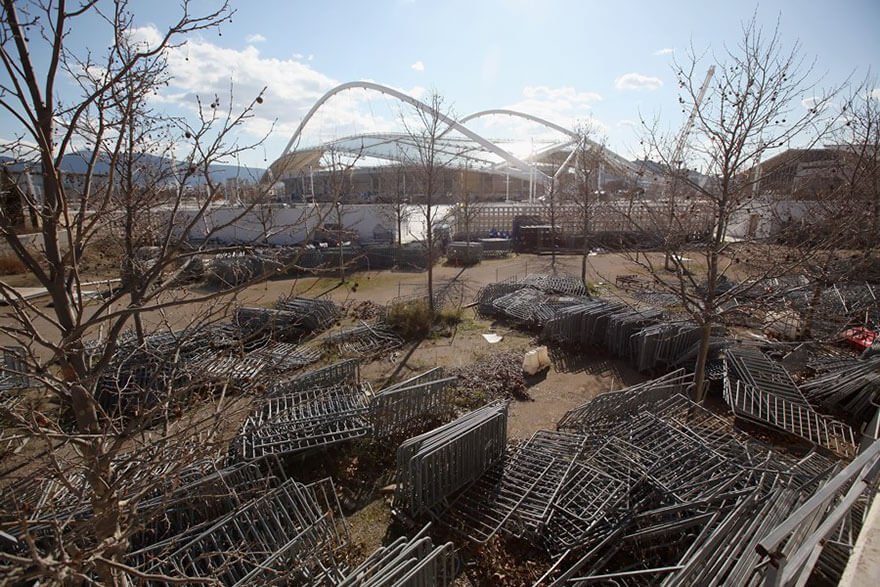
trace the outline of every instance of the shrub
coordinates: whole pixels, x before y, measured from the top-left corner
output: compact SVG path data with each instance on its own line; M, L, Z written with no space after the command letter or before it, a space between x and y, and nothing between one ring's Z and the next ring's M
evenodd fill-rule
M10 254L0 254L0 275L8 275L21 274L27 271L26 267L17 256Z
M387 311L386 322L404 338L410 340L427 336L431 329L431 320L430 311L426 300L412 300L394 303Z

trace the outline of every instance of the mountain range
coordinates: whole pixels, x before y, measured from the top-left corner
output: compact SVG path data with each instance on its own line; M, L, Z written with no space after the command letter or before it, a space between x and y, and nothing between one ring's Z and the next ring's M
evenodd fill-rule
M262 168L229 164L212 164L209 168L210 177L217 182L223 182L229 179L237 178L246 183L257 183L266 171ZM89 153L74 152L63 155L60 168L63 173L82 174L87 171ZM143 162L153 168L165 169L170 170L176 165L171 159L145 154L139 156ZM0 165L7 167L14 172L20 172L27 166L34 167L30 164L0 154ZM95 164L94 173L98 175L107 175L110 169L110 164L108 160L102 159ZM195 175L187 179L187 185L202 185L207 181L203 175ZM183 170L183 163L176 163L178 169Z

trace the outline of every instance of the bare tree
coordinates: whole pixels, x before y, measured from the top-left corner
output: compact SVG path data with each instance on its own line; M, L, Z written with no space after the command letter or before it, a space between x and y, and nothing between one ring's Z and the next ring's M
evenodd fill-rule
M205 346L202 334L207 323L228 312L230 291L179 291L170 285L180 264L200 253L188 236L204 224L204 240L249 218L263 197L215 215L214 203L220 190L211 173L212 163L233 161L251 146L237 143L234 130L251 117L264 98L259 94L238 107L231 96L198 100L194 119L171 119L151 110L147 96L161 88L168 77L166 55L190 33L216 28L231 16L226 4L198 15L185 0L176 19L151 46L130 39L133 17L126 2L45 3L3 0L0 22L0 57L3 67L0 107L19 124L20 146L32 145L42 179L39 194L13 187L29 213L39 218L42 246L37 250L24 241L6 216L0 219L0 236L52 299L49 309L2 284L0 291L11 305L0 334L24 348L26 370L39 383L38 400L3 403L5 457L22 451L23 467L44 465L44 472L24 481L34 484L19 492L4 487L4 530L20 537L22 548L16 552L0 551L5 579L57 584L97 582L109 585L127 584L130 577L180 583L180 579L144 576L126 557L133 537L148 527L162 508L145 510L145 503L171 494L185 471L220 451L236 403L226 395L227 384L181 367L177 358ZM94 302L88 294L88 257L112 240L122 242L120 286ZM72 27L85 18L102 25L112 43L105 53L79 53L67 45ZM64 182L63 161L75 153L86 166L76 193ZM79 93L68 96L57 91L63 75L75 81ZM46 491L44 504L53 512L34 511L31 490ZM34 59L31 46L40 43L49 58ZM255 229L252 241L264 243L265 230ZM149 262L144 263L143 248L151 247ZM137 377L119 378L123 372L142 374Z
M591 126L583 124L574 129L577 136L573 164L573 180L567 188L566 200L572 207L576 216L575 220L583 237L581 256L581 280L586 285L587 266L590 249L590 235L593 231L593 217L598 206L599 190L599 172L603 159L604 143L596 143L593 139L595 133Z
M334 239L338 248L338 272L341 283L345 281L345 266L344 243L351 240L352 235L351 226L346 226L345 207L347 200L351 198L352 184L351 175L354 171L355 166L360 157L360 153L347 154L331 149L324 154L324 164L322 168L324 183L332 202L332 230Z
M679 193L667 202L637 202L642 215L638 223L643 231L659 235L672 263L673 274L670 279L649 255L636 261L653 275L657 284L678 296L681 305L700 328L700 344L695 369L696 399L703 400L706 366L713 329L723 324L726 302L759 286L767 277L782 274L798 264L789 256L753 258L753 274L734 289L723 285L733 270L746 266L748 248L741 242L735 245L729 239L731 225L739 215L750 212L759 179L753 166L768 154L796 139L811 145L827 130L830 93L819 94L812 80L812 65L805 62L799 46L783 47L778 27L768 34L753 19L744 25L739 43L716 58L716 73L704 97L701 60L692 52L686 62L674 64L683 112L694 111L693 128L686 148L676 148L676 141L663 136L655 125L646 124L644 143L651 159L658 160ZM801 101L805 95L811 96L810 108L802 108ZM685 254L699 256L698 262L690 263L684 259ZM700 242L688 244L691 236L702 236Z
M448 121L453 119L443 97L436 91L429 97L427 110L418 109L414 119L402 118L405 131L413 141L414 151L411 162L415 170L416 190L413 199L413 204L418 205L424 224L425 236L424 243L427 255L427 280L429 313L433 318L435 311L434 302L433 269L437 242L436 225L441 218L438 213L438 206L441 197L450 178L450 167L452 163L452 156L442 148L441 138L447 133L451 125Z

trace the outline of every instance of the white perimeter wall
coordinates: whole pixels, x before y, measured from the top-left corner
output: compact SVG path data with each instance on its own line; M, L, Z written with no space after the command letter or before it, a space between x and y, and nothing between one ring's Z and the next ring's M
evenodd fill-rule
M219 206L212 208L196 221L189 231L189 238L197 241L207 239L226 244L242 244L246 243L280 245L295 245L312 239L316 228L324 224L336 224L338 215L332 205L297 204L288 206L267 206L250 209L234 206ZM360 205L345 205L342 209L342 221L346 229L357 233L359 240L364 242L376 240L379 235L396 234L397 226L393 205L364 204ZM401 231L403 243L424 239L426 230L425 213L417 206L407 206ZM177 234L182 233L198 211L192 209L180 211L174 221ZM435 215L435 224L441 223L449 212L451 206L438 206Z

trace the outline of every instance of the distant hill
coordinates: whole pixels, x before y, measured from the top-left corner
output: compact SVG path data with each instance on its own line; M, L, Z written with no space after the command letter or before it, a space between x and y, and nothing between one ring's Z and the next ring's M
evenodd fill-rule
M243 182L257 183L265 172L263 168L225 164L215 164L210 166L209 173L213 181L222 182L234 178L240 178ZM62 158L61 171L69 173L84 174L88 166L88 153L68 153ZM26 164L22 162L17 162L11 157L0 155L0 165L8 166L12 171L22 171ZM144 160L148 161L151 165L156 165L170 170L172 166L172 160L149 155L143 155ZM95 166L95 173L99 175L106 175L110 170L109 162L105 160L99 160ZM187 182L190 185L203 185L206 181L204 176L199 175L189 178ZM178 168L182 170L182 165L178 163Z

